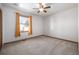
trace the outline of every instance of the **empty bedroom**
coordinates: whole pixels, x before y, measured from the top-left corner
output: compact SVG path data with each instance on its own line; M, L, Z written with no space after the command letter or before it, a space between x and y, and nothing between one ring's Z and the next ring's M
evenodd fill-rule
M78 55L78 4L76 3L0 3L0 55Z

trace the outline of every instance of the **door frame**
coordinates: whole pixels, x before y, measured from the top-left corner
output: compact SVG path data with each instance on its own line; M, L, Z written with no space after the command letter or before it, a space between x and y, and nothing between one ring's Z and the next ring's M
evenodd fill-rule
M1 24L0 22L1 28L0 32L1 30L1 32L0 36L1 34L0 42L1 40L0 45L0 50L2 48L3 42L2 43L3 38L2 31L3 33L2 28L3 27L2 24L3 24L2 21L2 9L0 7L0 12L1 16L0 14L1 21L0 19Z

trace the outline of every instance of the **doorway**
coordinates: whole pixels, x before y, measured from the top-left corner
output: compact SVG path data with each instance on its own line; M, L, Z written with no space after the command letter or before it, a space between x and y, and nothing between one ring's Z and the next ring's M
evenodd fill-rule
M0 49L2 46L2 10L0 8Z

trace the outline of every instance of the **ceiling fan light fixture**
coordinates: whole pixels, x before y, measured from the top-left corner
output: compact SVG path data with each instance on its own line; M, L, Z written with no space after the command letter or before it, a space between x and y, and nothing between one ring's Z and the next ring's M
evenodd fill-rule
M43 11L43 8L38 9L41 11Z

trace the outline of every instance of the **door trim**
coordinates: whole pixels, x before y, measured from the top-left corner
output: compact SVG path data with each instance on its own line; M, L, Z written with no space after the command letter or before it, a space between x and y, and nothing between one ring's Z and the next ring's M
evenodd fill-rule
M1 24L0 28L1 26L0 33L1 33L0 36L1 36L0 41L1 41L0 44L0 48L2 48L2 43L3 45L2 40L2 31L3 33L2 28L2 10L0 8L0 23L1 21L0 26Z

